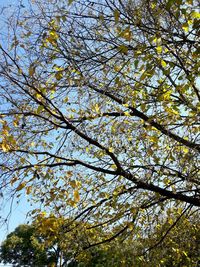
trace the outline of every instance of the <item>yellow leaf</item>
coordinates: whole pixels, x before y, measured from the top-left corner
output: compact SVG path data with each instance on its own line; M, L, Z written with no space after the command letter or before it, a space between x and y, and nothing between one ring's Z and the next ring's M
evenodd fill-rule
M172 90L170 90L166 92L161 96L161 100L165 100L165 101L169 100L172 92Z
M179 112L170 107L165 107L165 111L169 114L174 115L179 115Z
M114 150L113 149L113 148L110 147L108 150L111 154Z
M74 190L77 186L77 184L75 180L70 181L69 183Z
M13 177L10 183L12 187L12 185L19 179L17 177Z
M54 65L54 69L57 71L63 71L64 69L63 68L56 65L55 67Z
M186 3L187 4L193 5L193 0L187 0Z
M10 150L10 146L6 143L5 144L5 140L1 145L1 147L4 152L8 152Z
M130 116L130 115L129 111L125 111L124 114L126 116Z
M156 48L157 52L159 55L162 51L162 47L160 46L159 46L157 47Z
M121 67L119 66L114 66L114 70L117 72L121 70Z
M77 188L78 187L82 186L81 185L81 182L80 181L76 181Z
M22 74L23 72L21 68L18 68L18 74Z
M134 224L132 223L131 222L128 226L128 228L132 231L134 228Z
M182 29L187 33L189 31L189 27L188 23L184 23L182 26Z
M189 151L190 150L186 147L184 147L182 148L183 152L187 154Z
M166 179L165 177L163 181L166 186L168 186L171 182L171 180L167 178Z
M129 104L126 103L122 105L125 107L129 107Z
M131 32L129 27L128 26L125 30L120 33L120 37L124 38L125 40L130 41L132 38L132 32Z
M100 109L98 104L95 104L94 108L96 113L99 113Z
M80 200L80 196L78 190L74 190L74 198L75 202L79 202Z
M64 98L63 102L66 103L69 101L69 97L65 97L67 98Z
M14 119L16 120L13 120L13 124L16 128L17 127L19 126L19 122L18 119Z
M57 35L56 31L50 31L50 35L54 40L58 39L58 33Z
M151 136L150 135L149 140L156 143L158 142L158 137L156 136Z
M183 254L187 257L188 257L187 253L184 251L183 250Z
M23 189L26 185L26 184L27 183L23 182L17 187L16 191L19 191Z
M196 19L200 19L200 13L196 11L193 11L191 14L192 17Z
M164 69L167 65L167 63L163 60L161 60L161 64L163 68L164 66Z
M45 108L41 105L39 105L36 112L38 113L36 114L40 114L43 110Z
M32 186L28 186L26 189L26 193L29 195L30 194L32 190Z
M56 79L59 80L63 77L62 72L61 73L60 71L56 73L55 76Z

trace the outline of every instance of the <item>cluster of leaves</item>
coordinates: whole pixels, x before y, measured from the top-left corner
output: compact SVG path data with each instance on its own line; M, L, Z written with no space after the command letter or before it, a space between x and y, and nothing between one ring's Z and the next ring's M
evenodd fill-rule
M199 121L200 99L198 75L199 75L199 26L198 0L181 0L97 1L70 1L68 7L64 1L34 1L32 8L11 23L9 31L14 33L12 43L1 44L0 69L0 131L1 175L0 186L1 190L7 189L9 195L19 197L24 190L31 199L41 203L41 210L51 210L56 216L78 218L85 223L92 222L94 227L103 226L105 232L112 228L112 236L94 240L85 246L89 247L128 234L138 228L144 239L166 213L166 209L174 207L175 220L195 207L200 207L199 172ZM32 212L40 213L39 209Z

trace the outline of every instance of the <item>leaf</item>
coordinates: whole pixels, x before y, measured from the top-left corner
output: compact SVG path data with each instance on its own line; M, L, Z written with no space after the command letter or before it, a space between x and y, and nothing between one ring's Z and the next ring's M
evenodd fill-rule
M58 33L57 35L56 31L52 30L53 31L49 31L51 32L49 33L51 37L55 40L59 39L58 38Z
M151 136L150 135L149 140L155 143L159 142L158 141L158 137L156 136Z
M137 68L139 63L139 60L138 59L134 61L135 68Z
M130 27L128 27L120 33L120 37L124 38L125 40L130 41L132 38L132 33L130 29Z
M100 109L99 105L96 103L94 107L95 112L98 113L99 113Z
M196 11L193 11L191 14L192 17L196 19L200 19L200 13Z
M183 250L183 254L187 257L188 257L187 253L184 251Z
M130 112L129 111L125 111L124 114L126 116L130 116Z
M74 200L75 202L79 202L80 201L80 197L79 192L78 190L74 190Z
M142 111L145 112L146 110L146 104L144 102L142 105L141 103L141 107L140 105Z
M41 111L45 108L41 105L39 105L37 109L37 114L41 113Z
M133 223L129 223L128 227L131 232L134 228L134 224Z
M182 26L182 29L187 33L189 31L189 27L188 23L184 23Z
M128 52L128 47L124 45L120 45L119 47L118 45L118 50L122 53L127 54Z
M121 67L116 65L115 64L114 69L117 73L118 72L121 70Z
M63 76L62 72L58 71L60 72L58 72L55 74L55 78L58 80L60 80Z
M69 183L74 190L77 186L77 184L75 180L71 180Z
M66 16L64 15L62 16L61 17L62 21L65 22L66 20Z
M107 149L109 150L108 151L111 153L115 152L113 151L115 150L111 147Z
M30 66L29 71L29 75L32 76L34 75L35 71L35 66Z
M32 190L32 186L28 186L26 189L26 193L29 195L30 194Z
M68 0L68 5L71 5L74 1L75 0Z
M168 186L171 182L171 180L167 178L166 179L165 177L163 181L166 186Z
M157 46L156 49L156 50L159 55L162 51L162 47L161 46Z
M113 15L114 13L115 23L118 23L120 15L119 11L116 9L115 11L114 9Z
M13 177L10 183L11 185L11 186L17 181L18 181L19 178L15 177Z
M2 142L1 147L4 152L7 152L8 150L7 146L4 142L3 144Z
M17 187L16 191L19 191L23 189L26 185L26 184L27 183L23 182Z
M162 95L161 94L160 100L162 100L166 101L170 100L171 95L172 91L173 90L169 90L166 92Z
M167 63L163 60L161 60L161 64L163 68L164 66L164 69L167 65Z
M174 3L174 0L168 0L166 6L167 9L169 10Z

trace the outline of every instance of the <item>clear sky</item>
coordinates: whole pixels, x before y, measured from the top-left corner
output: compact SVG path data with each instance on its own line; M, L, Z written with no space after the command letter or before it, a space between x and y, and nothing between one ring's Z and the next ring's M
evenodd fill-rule
M15 199L12 206L11 213L10 212L10 207L11 203L9 202L8 201L4 207L1 207L1 211L0 211L3 218L6 218L9 213L10 213L10 215L8 219L8 222L0 227L0 242L5 239L6 235L15 229L19 224L26 223L27 221L26 214L27 216L28 211L29 211L34 208L32 207L31 207L26 198L26 196L23 197L22 196L18 205Z
M14 230L18 225L26 222L27 221L26 216L27 212L32 209L25 196L20 199L20 201L18 205L15 199L12 206L11 214L9 217L8 223L3 225L4 226L0 225L0 242L5 239L6 235L10 232ZM26 1L14 0L0 0L0 23L1 33L2 35L3 33L3 29L5 29L5 25L4 24L6 20L6 17L13 13L14 7L14 6L23 5L27 5L24 3L28 3L28 0ZM4 207L2 205L0 208L0 215L4 218L6 218L10 211L10 202L7 202ZM12 266L10 265L4 265L0 263L0 267L3 266Z

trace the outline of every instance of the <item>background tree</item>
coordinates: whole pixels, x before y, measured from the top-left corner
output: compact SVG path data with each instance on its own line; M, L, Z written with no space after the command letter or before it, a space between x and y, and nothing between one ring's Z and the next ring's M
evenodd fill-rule
M137 232L138 237L136 239L133 234L125 238L117 237L115 240L84 250L84 246L90 241L94 239L98 236L99 240L106 237L101 226L97 229L93 228L92 225L87 224L87 230L84 226L81 231L77 231L76 225L82 222L74 222L72 230L68 231L64 230L69 221L63 218L57 218L52 215L48 217L43 213L39 215L32 225L20 225L15 231L11 233L3 243L1 247L1 260L11 263L15 262L15 266L46 266L48 261L48 266L100 267L119 266L129 267L134 266L140 267L147 266L173 267L178 266L185 266L189 267L198 266L200 248L199 240L200 236L199 215L190 213L190 218L185 217L179 209L175 214L174 209L168 209L166 214L151 232L148 233L145 238Z
M200 98L198 77L199 71L198 55L199 51L199 14L197 10L200 1L185 0L95 1L84 1L70 1L68 6L65 1L35 1L30 10L12 21L13 37L12 43L2 44L0 64L1 86L1 188L7 188L9 195L19 195L25 190L30 197L41 202L41 209L52 210L56 215L69 216L73 221L79 218L87 226L88 221L97 226L104 226L104 230L115 229L112 234L104 239L88 242L88 248L106 242L123 235L135 234L135 229L139 230L144 237L153 230L168 208L174 208L174 212L179 209L186 216L192 208L195 213L200 206L198 173L199 169L199 102Z
M8 235L6 239L1 245L0 254L0 258L1 262L6 263L10 263L14 266L44 266L53 261L49 258L48 251L46 251L39 237L35 235L35 230L33 226L27 225L19 225L13 232Z
M6 263L10 263L17 267L24 266L34 266L32 267L41 266L55 267L58 266L77 266L76 262L73 257L76 252L75 248L76 244L75 245L76 240L74 236L70 234L61 234L61 232L64 221L62 218L55 218L55 216L45 217L43 213L30 225L24 224L19 226L12 232L7 236L6 240L2 242L0 249L0 258L1 262Z

